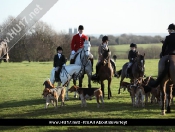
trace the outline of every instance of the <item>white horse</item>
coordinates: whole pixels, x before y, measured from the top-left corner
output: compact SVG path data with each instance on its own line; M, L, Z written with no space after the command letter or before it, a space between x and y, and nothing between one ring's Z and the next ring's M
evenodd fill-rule
M72 80L72 75L74 75L74 79L76 80L82 73L82 67L78 65L74 64L70 64L70 65L63 66L60 73L61 86L65 87L66 86L67 86L66 95L66 100L70 99L68 97L68 90L70 82L71 78ZM50 80L53 85L55 82L55 72L54 67L51 71L51 73ZM60 82L58 82L58 86L60 86Z
M83 48L80 49L75 53L78 54L75 60L75 63L73 64L76 64L82 67L83 67L82 74L82 76L79 76L79 87L82 87L82 80L84 76L84 74L87 74L88 78L88 88L91 88L91 83L92 69L92 65L90 60L89 59L89 58L93 58L93 56L90 52L90 46L91 48L90 39L89 37L89 41L87 40L84 41L84 45ZM76 80L74 78L73 82L75 86L76 84ZM76 97L76 91L74 96Z
M9 58L8 51L8 46L6 41L0 41L0 63L3 59L5 61L3 62L8 62Z

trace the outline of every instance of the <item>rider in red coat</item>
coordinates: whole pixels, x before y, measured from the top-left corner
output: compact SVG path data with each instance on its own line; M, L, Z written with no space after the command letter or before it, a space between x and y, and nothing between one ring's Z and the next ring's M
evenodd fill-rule
M81 25L79 25L78 30L79 33L73 36L73 38L71 44L71 53L70 60L72 65L74 57L74 56L77 51L81 48L83 48L84 44L84 40L88 40L88 37L87 36L83 34L84 27ZM91 62L92 66L92 70L93 68L93 56L92 54L90 58L89 58Z

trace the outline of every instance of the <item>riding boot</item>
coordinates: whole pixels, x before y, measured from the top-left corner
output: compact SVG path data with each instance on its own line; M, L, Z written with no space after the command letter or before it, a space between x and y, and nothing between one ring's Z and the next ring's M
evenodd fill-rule
M58 71L55 71L55 82L58 82Z
M60 76L60 74L62 67L60 67L57 72L57 75L58 81L61 81Z
M70 64L74 64L75 62L74 58L73 60L72 58L70 61Z
M129 68L128 66L125 73L127 79L128 77L129 79L129 73L128 75Z
M100 61L98 64L97 62L96 69L96 74L95 74L97 78L98 76L98 72L101 65Z
M114 72L113 70L114 76L114 77L118 77L118 75L116 71L116 67L115 63L111 60L110 61L113 67Z

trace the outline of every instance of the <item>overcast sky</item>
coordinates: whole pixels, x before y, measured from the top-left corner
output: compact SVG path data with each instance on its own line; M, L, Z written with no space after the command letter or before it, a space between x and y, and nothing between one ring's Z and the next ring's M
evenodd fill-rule
M68 28L77 28L81 23L85 28L84 33L89 34L107 34L130 33L167 33L167 29L168 25L175 22L175 0L60 0L40 19L53 27L57 31L61 31L68 32ZM33 0L1 0L1 13L0 18L1 16L0 23L1 23L10 15L15 17L19 15L21 11L23 11Z

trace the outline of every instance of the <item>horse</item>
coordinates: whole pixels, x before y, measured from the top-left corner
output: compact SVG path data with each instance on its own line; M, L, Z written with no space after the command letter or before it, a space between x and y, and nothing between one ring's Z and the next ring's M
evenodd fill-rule
M8 62L9 58L8 51L8 46L6 41L0 41L0 63L3 59L5 61L3 62Z
M101 61L98 63L101 63L101 65L98 71L98 78L91 77L93 78L91 79L95 82L97 82L101 84L101 88L103 93L103 98L104 96L104 80L107 80L108 82L108 98L109 100L111 96L112 97L111 89L110 86L112 81L112 77L114 76L113 68L112 68L110 60L111 52L108 50L104 50L104 53L103 53Z
M81 66L75 64L71 64L69 65L63 66L60 73L60 77L59 75L61 82L61 86L65 87L65 86L67 87L66 94L66 100L68 100L68 90L70 82L70 81L72 78L73 76L75 81L80 75L81 77L82 71L83 70ZM53 85L55 82L55 72L54 67L51 71L50 80ZM58 86L60 86L60 82L58 82Z
M75 60L75 63L74 64L78 65L82 67L83 67L82 73L81 75L83 76L79 76L79 87L82 87L82 83L84 76L84 74L87 74L88 78L88 88L91 88L91 83L92 69L92 65L90 59L89 61L90 54L91 56L90 52L90 48L91 46L90 41L90 37L89 40L85 40L84 43L84 44L83 48L80 48L77 52ZM74 78L73 81L74 85L76 85L76 81ZM75 94L74 96L76 96L76 91Z
M138 54L135 60L135 61L131 67L131 75L128 77L131 79L131 83L137 84L136 83L137 79L142 80L142 79L144 75L144 71L145 59L144 60L145 54L141 55L142 54ZM123 81L126 76L126 72L125 72L127 68L128 64L128 62L123 65L122 69L117 72L120 78L121 75L120 86L118 92L119 95L120 93L121 85Z
M174 84L175 86L175 75L174 77L175 69L175 55L169 55L168 60L165 65L164 71L158 76L155 82L150 85L153 87L157 87L160 83L160 89L162 101L161 111L161 115L165 115L166 103L166 94L167 88L169 88L168 99L167 109L166 113L171 113L171 108L170 108L172 96L172 89ZM168 85L170 86L167 86Z

